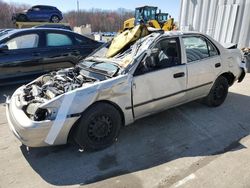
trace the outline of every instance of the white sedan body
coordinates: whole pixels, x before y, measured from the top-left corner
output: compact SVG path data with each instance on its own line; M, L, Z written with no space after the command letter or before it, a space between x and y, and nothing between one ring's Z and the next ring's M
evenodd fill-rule
M147 37L142 41L138 41L134 46L136 52L132 54L130 61L126 67L116 76L100 81L87 84L54 97L39 104L38 109L49 109L50 116L38 121L31 118L23 108L28 103L22 97L26 87L36 83L36 80L26 86L20 87L7 102L7 106L6 111L9 124L16 137L24 144L28 146L35 147L64 144L67 143L69 133L72 127L76 124L82 113L92 105L99 101L107 102L115 106L122 113L124 125L128 125L140 118L207 96L215 81L222 74L233 76L230 85L232 85L235 81L243 79L244 69L242 62L240 50L236 49L227 49L208 36L198 33L167 32L163 33L154 33ZM175 56L171 65L142 72L138 71L139 67L145 62L145 58L150 58L151 49L153 49L162 41L175 48Z

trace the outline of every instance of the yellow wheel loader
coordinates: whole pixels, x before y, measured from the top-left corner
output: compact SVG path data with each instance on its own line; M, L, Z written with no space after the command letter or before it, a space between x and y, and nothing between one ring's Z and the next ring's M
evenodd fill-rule
M148 6L145 6L141 7L137 7L135 10L135 17L129 19L124 22L123 30L131 29L132 28L137 25L144 23L145 24L149 27L152 27L157 29L161 29L165 31L168 31L173 30L174 26L174 19L167 13L161 13L161 11L160 10L157 14L158 7Z
M116 55L124 49L129 46L135 42L139 39L146 36L152 32L149 28L155 28L156 30L160 30L169 31L174 29L174 19L169 16L168 13L161 13L160 10L157 14L157 7L147 6L142 6L144 7L139 7L135 9L135 17L129 19L124 22L124 27L122 31L113 39L106 55L106 57L110 58L115 56Z

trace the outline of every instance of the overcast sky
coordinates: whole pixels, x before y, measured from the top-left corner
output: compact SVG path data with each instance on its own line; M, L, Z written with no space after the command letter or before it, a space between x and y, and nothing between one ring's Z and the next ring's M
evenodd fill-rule
M80 8L81 9L89 9L93 8L104 9L111 9L124 8L134 10L135 7L142 6L146 5L157 6L163 11L161 12L167 12L175 18L175 20L178 20L180 8L180 0L142 0L138 1L134 0L79 0ZM58 7L61 11L65 12L71 10L76 10L77 6L77 0L4 0L5 2L18 3L23 3L31 5L36 5L40 4L45 5L50 5Z

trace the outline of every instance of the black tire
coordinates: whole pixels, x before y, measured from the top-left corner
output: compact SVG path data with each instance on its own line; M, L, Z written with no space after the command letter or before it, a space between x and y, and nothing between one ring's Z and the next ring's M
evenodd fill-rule
M53 15L50 20L50 22L55 23L59 23L60 22L60 18L58 16L54 15Z
M26 22L27 21L27 17L24 15L19 15L17 20L21 22Z
M228 81L225 77L221 76L217 78L209 93L209 94L204 100L207 105L211 107L216 107L221 105L225 100L227 96L228 92L228 90L229 86Z
M74 140L79 146L85 150L91 151L96 150L100 150L105 148L111 145L118 137L122 122L121 116L119 112L116 108L111 105L106 103L101 102L95 104L89 108L86 112L84 112L78 123L77 127L74 131Z

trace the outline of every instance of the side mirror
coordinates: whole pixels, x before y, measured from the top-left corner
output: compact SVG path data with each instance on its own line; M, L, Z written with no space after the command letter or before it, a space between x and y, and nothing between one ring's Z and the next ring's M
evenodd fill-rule
M8 46L5 44L0 44L0 52L7 51L9 50Z
M153 56L158 56L160 52L161 51L157 48L152 48L150 51L150 55Z

